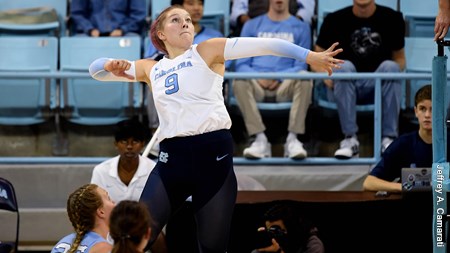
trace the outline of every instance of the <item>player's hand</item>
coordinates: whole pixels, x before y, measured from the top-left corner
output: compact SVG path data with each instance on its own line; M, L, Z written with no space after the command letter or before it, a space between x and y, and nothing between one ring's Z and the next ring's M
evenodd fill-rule
M110 72L117 76L122 77L128 78L129 79L134 80L134 77L126 73L125 71L129 70L131 66L131 64L129 61L125 60L115 59L116 60L112 60L105 63L104 68L105 70Z
M306 62L312 66L312 68L317 70L318 71L326 71L330 76L333 72L333 68L340 68L340 64L344 63L344 61L339 59L334 58L337 54L341 53L343 50L342 48L336 49L335 49L338 45L340 43L336 42L326 50L322 52L316 52L310 51L306 59Z
M435 25L434 29L435 35L434 40L436 41L444 39L448 31L450 24L450 14L447 12L450 10L439 10L435 20Z

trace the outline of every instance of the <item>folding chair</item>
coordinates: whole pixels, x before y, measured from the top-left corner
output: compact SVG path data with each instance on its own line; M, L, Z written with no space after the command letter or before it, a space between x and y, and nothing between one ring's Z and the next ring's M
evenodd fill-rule
M14 252L17 253L18 251L19 227L19 214L17 201L13 185L9 181L5 179L0 177L0 210L3 210L17 213L16 229L15 242L4 242L0 240L0 253L10 253L13 248Z

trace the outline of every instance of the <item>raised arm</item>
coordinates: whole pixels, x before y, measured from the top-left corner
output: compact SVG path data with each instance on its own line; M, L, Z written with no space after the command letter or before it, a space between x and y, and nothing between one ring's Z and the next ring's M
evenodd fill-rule
M271 55L292 58L305 62L315 68L323 71L327 71L330 76L333 68L339 68L343 60L333 58L343 50L341 49L335 49L338 43L334 43L330 48L322 52L314 52L284 40L273 38L259 38L239 37L230 39L218 38L208 40L199 44L198 49L205 61L211 66L211 63L242 58L267 55Z

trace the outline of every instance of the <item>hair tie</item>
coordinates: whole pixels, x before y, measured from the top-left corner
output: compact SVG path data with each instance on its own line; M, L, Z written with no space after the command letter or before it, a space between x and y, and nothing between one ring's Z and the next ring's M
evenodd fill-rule
M125 240L131 238L131 236L127 234L122 234L120 237L121 240Z

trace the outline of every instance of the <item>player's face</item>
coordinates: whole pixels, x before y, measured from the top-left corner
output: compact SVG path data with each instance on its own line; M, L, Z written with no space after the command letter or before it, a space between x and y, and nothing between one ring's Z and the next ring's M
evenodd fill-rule
M158 37L165 43L167 47L174 47L188 49L192 45L194 34L194 29L191 18L189 14L186 10L177 8L172 10L167 13L167 17L164 24L163 30L159 32Z
M98 212L101 218L103 218L108 224L111 212L115 205L114 201L112 201L107 191L100 187L99 186L96 190L100 197L101 197L103 205L98 209Z
M417 117L419 124L420 128L426 130L432 130L432 101L430 100L424 100L420 102L414 108L416 117Z

